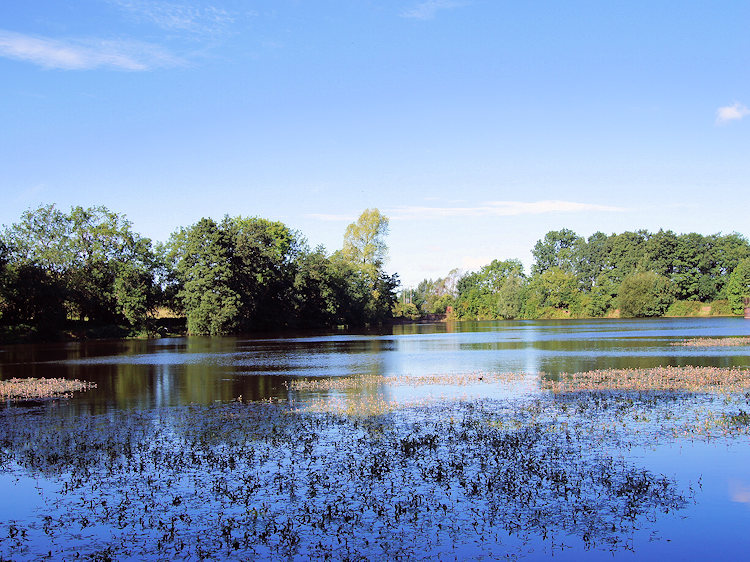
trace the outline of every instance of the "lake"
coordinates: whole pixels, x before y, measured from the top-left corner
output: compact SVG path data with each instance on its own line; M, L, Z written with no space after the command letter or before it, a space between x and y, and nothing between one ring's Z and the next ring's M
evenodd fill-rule
M2 405L0 416L0 556L15 560L85 556L98 559L421 559L628 559L744 557L750 545L746 531L750 523L750 394L701 392L550 392L541 382L591 370L698 366L743 371L750 368L750 347L688 347L673 344L700 337L727 338L750 335L750 321L737 318L475 322L397 325L380 331L313 333L261 337L181 338L7 346L0 348L0 380L16 377L78 378L98 385L67 400Z

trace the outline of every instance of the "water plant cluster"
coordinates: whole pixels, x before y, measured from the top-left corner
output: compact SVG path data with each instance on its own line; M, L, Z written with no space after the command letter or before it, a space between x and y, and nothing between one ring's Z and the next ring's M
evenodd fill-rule
M13 378L8 380L0 380L0 400L18 401L23 400L34 400L50 398L66 398L72 396L73 392L86 390L97 387L94 383L77 380L42 378Z
M298 379L285 382L285 387L290 390L298 391L303 390L339 390L381 386L385 384L392 386L408 386L415 387L419 386L436 385L464 386L478 384L492 384L518 382L530 376L526 373L516 372L493 373L489 372L473 372L471 373L455 373L428 375L390 375L386 377L379 375L365 375L346 377L333 377L310 379Z
M564 373L551 377L543 377L542 382L543 387L556 393L563 392L598 391L606 390L645 391L672 391L740 393L750 390L750 370L735 367L727 368L704 366L662 366L654 368L605 369L570 374Z
M750 337L730 337L726 338L693 338L671 343L673 346L696 347L730 347L750 345Z

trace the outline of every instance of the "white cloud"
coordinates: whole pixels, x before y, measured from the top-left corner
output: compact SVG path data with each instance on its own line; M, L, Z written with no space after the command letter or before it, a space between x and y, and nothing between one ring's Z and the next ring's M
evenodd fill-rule
M528 215L565 212L565 213L580 212L621 212L627 210L620 207L555 200L545 200L534 202L508 201L493 201L484 203L478 206L444 207L409 206L396 207L386 211L386 215L395 220L406 219L424 219L456 217L507 216Z
M402 12L402 17L415 19L426 20L434 18L437 12L441 10L457 8L464 6L466 2L455 0L426 0L417 5L413 8Z
M743 119L745 116L750 115L750 110L744 105L736 101L733 105L720 107L716 110L716 124L721 125L729 122Z
M179 3L160 1L130 0L109 0L114 4L140 20L150 22L167 31L187 32L199 35L213 35L223 32L227 26L235 22L235 16L224 9L208 5L197 6Z
M184 64L182 60L166 52L159 47L151 44L129 41L117 41L97 39L63 40L27 35L0 29L0 56L33 63L46 68L72 70L85 70L97 68L105 68L134 71L143 71L161 67L170 67Z

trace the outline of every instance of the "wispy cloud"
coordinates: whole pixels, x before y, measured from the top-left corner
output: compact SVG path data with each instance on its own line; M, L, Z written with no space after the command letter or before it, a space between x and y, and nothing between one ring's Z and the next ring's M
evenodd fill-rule
M168 53L158 46L147 43L131 41L92 39L60 40L46 37L28 35L0 29L0 56L7 58L33 63L45 68L71 70L86 70L100 68L134 71L143 71L156 68L183 65L184 61Z
M110 0L110 2L139 20L149 22L167 31L182 32L198 35L215 35L224 32L228 26L234 23L237 16L221 8L209 5L191 5L182 3L148 0Z
M750 114L750 110L744 105L736 101L733 105L720 107L716 110L716 125L722 125L734 121L740 120Z
M328 222L354 222L358 218L354 215L340 214L329 214L311 213L305 215L306 217L323 221Z
M385 212L389 217L395 220L444 218L451 217L468 217L529 215L553 213L598 212L623 212L626 208L603 205L554 200L545 200L533 202L511 201L495 201L487 202L477 206L438 207L416 206L405 206L397 207Z
M45 187L43 184L36 184L21 190L15 195L14 202L19 202L31 200L36 198L36 196L44 191Z
M433 19L438 11L466 6L467 2L458 0L426 0L409 9L402 12L401 17L424 20Z

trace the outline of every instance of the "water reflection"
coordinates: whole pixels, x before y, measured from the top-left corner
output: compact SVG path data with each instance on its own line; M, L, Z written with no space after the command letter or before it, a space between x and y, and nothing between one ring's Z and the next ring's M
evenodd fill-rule
M93 411L104 411L108 408L135 408L233 400L240 395L247 399L283 399L288 397L284 382L293 378L383 375L384 385L380 392L392 397L401 391L387 386L388 376L496 372L558 373L611 368L699 365L750 367L750 350L748 346L736 348L696 348L676 347L671 344L682 339L696 337L742 336L750 334L750 322L737 318L700 319L468 322L398 325L386 331L362 333L311 333L282 337L188 337L151 340L124 340L58 344L6 346L0 349L0 380L15 377L47 377L76 378L97 383L97 389L75 397L73 402ZM484 387L476 390L484 397L498 397L496 389Z

